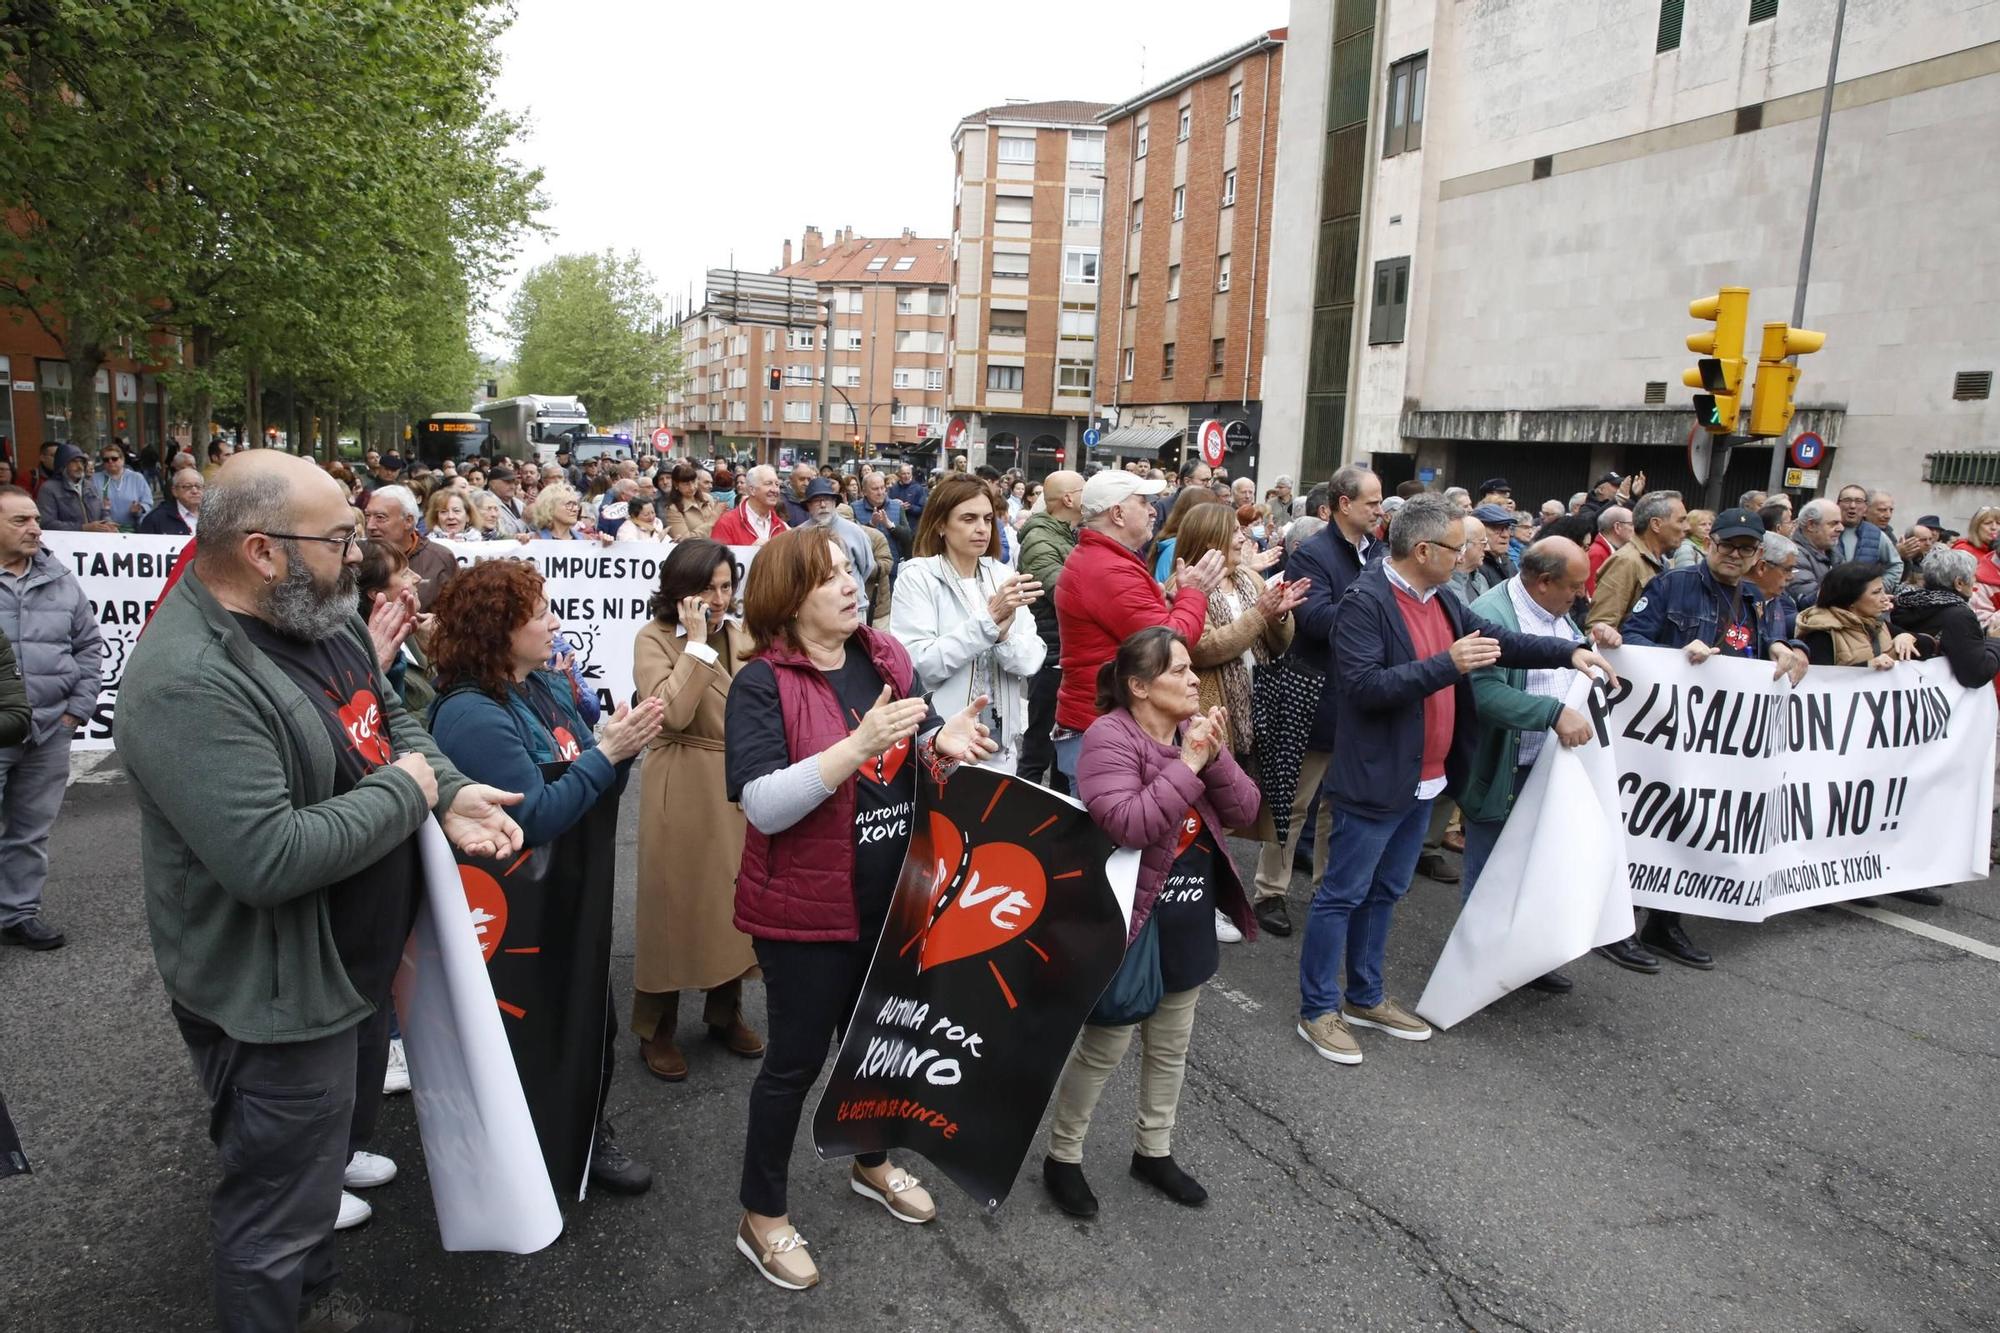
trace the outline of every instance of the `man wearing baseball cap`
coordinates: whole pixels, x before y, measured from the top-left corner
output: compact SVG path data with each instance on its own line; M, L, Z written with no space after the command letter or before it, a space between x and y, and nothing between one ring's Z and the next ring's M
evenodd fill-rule
M1077 544L1065 562L1055 597L1062 666L1053 737L1058 771L1073 784L1083 731L1099 716L1095 705L1097 673L1132 633L1151 626L1167 625L1194 645L1204 629L1208 595L1220 583L1224 568L1224 553L1213 550L1192 566L1176 561L1177 589L1171 605L1138 554L1152 534L1155 514L1150 500L1167 489L1164 480L1143 479L1125 471L1105 469L1087 479L1080 496L1082 527Z
M1704 564L1660 572L1648 582L1622 628L1624 645L1680 649L1696 667L1717 655L1773 661L1777 676L1788 676L1795 686L1807 672L1808 658L1803 642L1778 637L1767 617L1763 596L1748 576L1760 557L1765 529L1760 517L1746 509L1734 508L1722 511L1713 524ZM1657 971L1657 960L1645 967L1651 951L1701 971L1714 967L1712 955L1696 946L1681 927L1681 913L1652 909L1638 937L1599 950L1609 959L1637 971Z

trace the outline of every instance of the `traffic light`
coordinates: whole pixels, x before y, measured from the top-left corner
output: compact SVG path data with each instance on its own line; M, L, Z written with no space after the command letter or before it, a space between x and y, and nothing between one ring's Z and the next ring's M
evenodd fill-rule
M1743 356L1749 294L1747 287L1722 287L1717 294L1690 302L1689 313L1696 319L1713 321L1714 329L1687 336L1686 347L1702 355L1697 367L1684 372L1683 383L1700 391L1693 400L1699 424L1715 435L1728 435L1736 429L1746 363Z
M783 386L783 372L781 367L774 365L769 368L768 375L768 388L774 392L781 390Z
M1783 438L1794 413L1793 394L1799 375L1798 366L1786 363L1785 358L1817 352L1823 347L1826 335L1821 332L1793 328L1782 322L1765 323L1748 432L1749 436Z

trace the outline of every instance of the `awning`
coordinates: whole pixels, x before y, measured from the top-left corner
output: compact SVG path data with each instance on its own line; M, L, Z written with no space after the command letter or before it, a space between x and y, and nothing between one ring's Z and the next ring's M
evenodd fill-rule
M1121 427L1104 436L1089 450L1093 454L1110 454L1157 459L1161 448L1184 434L1184 429L1173 427Z

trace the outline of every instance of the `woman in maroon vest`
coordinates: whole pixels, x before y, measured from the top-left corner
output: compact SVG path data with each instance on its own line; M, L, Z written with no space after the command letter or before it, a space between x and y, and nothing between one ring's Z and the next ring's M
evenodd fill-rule
M946 722L912 691L912 661L897 641L860 623L856 583L841 543L817 527L775 535L760 551L746 581L743 618L759 652L734 678L725 714L726 794L741 804L748 826L736 892L735 925L751 937L767 990L768 1046L751 1094L740 1198L745 1210L735 1243L770 1282L795 1291L816 1284L820 1275L787 1215L787 1170L804 1101L858 996L899 875L914 814L916 764L943 766L990 757L997 749L978 717L989 701L980 697ZM857 1156L850 1186L906 1223L932 1221L936 1207L917 1179L876 1153Z

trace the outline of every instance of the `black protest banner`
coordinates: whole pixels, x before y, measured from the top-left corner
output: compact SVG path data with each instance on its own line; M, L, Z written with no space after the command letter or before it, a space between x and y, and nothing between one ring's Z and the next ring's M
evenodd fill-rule
M603 1086L618 791L614 786L582 819L551 843L500 861L459 856L459 870L520 1080L557 1199L581 1197ZM552 782L568 765L543 764L544 777Z
M903 1147L920 1152L987 1210L997 1208L1011 1188L1076 1035L1123 957L1127 921L1107 878L1106 861L1116 849L1082 808L1033 783L967 766L942 783L920 772L914 828L887 922L814 1119L814 1143L823 1158Z
M4 1097L0 1097L0 1178L32 1172L22 1147L18 1133L5 1106Z

